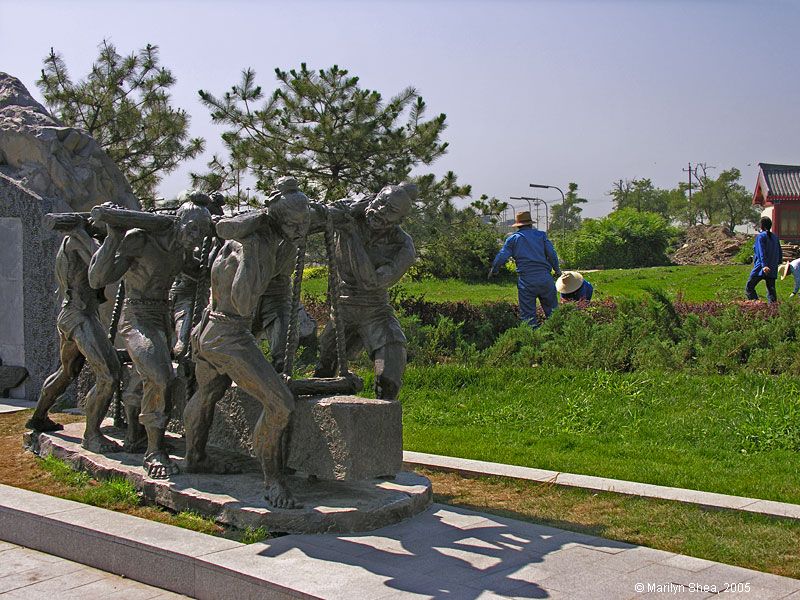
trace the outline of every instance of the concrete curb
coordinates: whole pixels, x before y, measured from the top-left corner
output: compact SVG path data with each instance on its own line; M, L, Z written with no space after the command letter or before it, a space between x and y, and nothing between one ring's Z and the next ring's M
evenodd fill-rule
M680 502L709 508L741 511L776 517L800 520L800 505L787 503L649 484L517 466L408 451L404 451L404 465L408 467L420 467L443 472L452 472L468 476L497 476L602 492L607 492Z
M313 597L214 562L217 554L246 547L243 544L115 512L0 484L0 539L70 560L143 583L202 600L257 598L281 600Z

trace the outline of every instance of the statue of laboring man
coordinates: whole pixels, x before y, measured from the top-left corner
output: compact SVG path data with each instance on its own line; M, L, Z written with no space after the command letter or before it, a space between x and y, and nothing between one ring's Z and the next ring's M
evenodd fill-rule
M173 354L177 357L183 354L189 339L189 332L192 325L191 320L201 269L201 249L198 245L192 253L186 256L182 270L176 277L170 291L174 328L174 340L175 344ZM217 207L209 195L193 190L184 190L177 198L183 202L177 212L178 216L184 211L195 205L205 207L213 216ZM201 295L198 299L199 303L198 314L205 306L206 299Z
M406 339L388 299L388 288L397 282L414 262L416 255L412 239L399 225L411 211L418 194L416 184L387 185L373 198L351 203L339 201L332 208L336 233L336 255L341 283L337 323L344 328L348 356L352 357L364 346L374 362L376 394L378 398L395 400L398 396L406 363ZM315 373L316 377L333 377L337 366L335 332L330 322L319 337L320 360Z
M171 360L172 338L173 332L170 315L169 292L175 278L182 270L204 238L211 230L211 218L208 209L191 204L181 209L174 223L164 230L127 229L122 226L107 223L108 234L101 247L93 257L89 269L89 282L93 287L98 288L122 278L125 285L126 299L122 310L119 332L134 366L142 380L143 390L139 423L146 429L147 445L143 463L148 475L153 478L162 479L178 473L178 467L170 458L164 443L165 429L168 421L167 408L175 376Z
M101 433L100 426L109 406L120 376L120 366L116 352L98 316L98 305L105 300L102 289L97 290L89 285L88 269L92 256L101 245L87 232L85 221L78 217L75 221L75 226L66 233L56 254L55 273L63 303L56 322L60 343L60 363L57 371L47 378L41 391L35 411L26 426L37 431L54 431L63 429L62 425L51 420L46 414L67 387L79 374L84 363L88 363L95 377L95 385L85 397L86 425L82 446L90 451L100 453L113 452L121 450L118 444Z
M296 503L285 482L284 473L290 419L295 399L283 379L265 358L252 333L252 324L259 300L275 277L281 277L279 256L283 245L290 246L296 252L298 244L307 233L309 222L308 198L296 188L296 181L278 180L279 188L292 189L276 197L268 208L220 220L216 226L217 235L226 240L211 268L211 303L192 334L197 390L184 410L184 425L186 433L186 469L191 472L230 472L229 466L216 462L206 454L206 446L216 404L233 381L243 390L261 402L264 409L253 431L253 449L262 466L266 489L265 498L274 508L294 508Z
M291 313L291 280L297 256L297 240L284 238L279 242L275 257L275 262L270 281L257 303L252 326L252 331L257 340L268 339L271 362L276 371L283 372L288 329ZM270 196L267 203L271 205L277 200L300 192L297 180L292 177L281 177L276 182L277 192Z

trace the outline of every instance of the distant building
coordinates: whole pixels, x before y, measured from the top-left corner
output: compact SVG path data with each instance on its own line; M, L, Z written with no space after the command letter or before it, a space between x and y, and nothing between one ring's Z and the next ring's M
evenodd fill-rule
M759 163L759 170L752 203L763 207L761 217L766 216L772 219L773 225L772 231L783 241L800 242L800 166Z

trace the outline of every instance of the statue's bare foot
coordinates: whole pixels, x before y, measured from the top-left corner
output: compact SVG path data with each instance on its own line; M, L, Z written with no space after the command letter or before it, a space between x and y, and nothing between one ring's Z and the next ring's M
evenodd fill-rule
M179 467L170 458L165 452L159 450L145 455L143 465L147 472L148 476L154 479L166 479L179 473Z
M275 508L288 509L301 508L302 504L296 502L291 493L283 482L278 480L274 480L270 483L268 483L265 495L265 498L270 505Z
M241 473L241 467L233 463L223 460L218 460L207 456L201 460L195 460L187 457L185 471L192 473L236 474Z
M108 438L102 435L97 436L85 437L84 438L80 446L92 452L101 454L119 452L124 448L115 441Z
M140 454L144 453L147 448L147 438L145 437L137 439L128 439L126 436L122 447L122 451L133 454Z
M35 431L42 432L50 432L63 430L63 425L52 420L47 416L40 418L33 417L26 422L25 426Z

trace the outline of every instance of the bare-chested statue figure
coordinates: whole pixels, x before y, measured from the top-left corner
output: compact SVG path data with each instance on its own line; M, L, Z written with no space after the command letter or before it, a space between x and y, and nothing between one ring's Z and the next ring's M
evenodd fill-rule
M406 363L406 339L388 299L388 288L399 280L415 260L415 250L411 237L399 226L403 219L411 210L418 193L415 184L407 184L384 187L375 197L352 203L345 201L336 202L332 210L337 236L336 255L341 282L338 323L344 327L347 352L350 357L365 347L374 363L376 396L382 399L397 400ZM334 376L337 364L335 331L329 322L319 339L320 358L315 377L329 377Z
M55 431L63 429L62 425L51 420L46 414L67 387L79 374L84 363L88 362L95 378L95 385L85 397L86 425L82 446L93 452L103 453L119 451L121 447L101 433L100 426L107 411L120 375L120 367L116 352L99 319L97 307L104 299L103 290L97 290L90 286L88 278L88 269L91 258L100 245L86 230L84 221L76 217L74 228L69 230L63 239L56 256L55 273L63 303L57 321L60 343L60 363L57 371L48 377L43 386L33 416L25 425L37 431Z
M155 478L166 478L178 472L178 467L170 458L164 444L165 428L168 420L167 409L175 376L171 361L172 333L168 295L175 276L181 272L185 263L211 229L211 218L207 209L191 204L180 208L175 224L162 231L152 231L136 228L128 230L108 222L108 235L93 258L89 270L89 281L93 287L99 287L123 278L126 296L119 327L119 331L132 362L142 379L143 389L139 422L145 428L147 439L144 466L149 476Z
M253 333L257 340L267 339L269 345L272 366L280 373L283 369L288 327L291 315L291 279L295 265L297 250L297 241L284 238L279 242L275 257L275 264L271 278L264 292L259 299L255 310L252 328ZM300 192L296 180L291 177L281 177L276 183L279 190L268 199L268 203L275 203L280 197Z
M170 293L174 330L174 353L176 357L183 354L189 341L189 335L192 325L193 310L197 293L201 271L201 248L197 247L192 253L188 253L181 272L176 277L171 288ZM202 311L207 301L207 297L203 297L202 293L197 299L198 303L198 313ZM209 292L206 286L205 293Z
M309 222L307 197L299 191L294 178L280 178L279 189L288 190L274 198L269 208L220 220L217 224L217 235L226 240L211 268L211 303L192 335L198 389L184 410L184 425L186 432L186 469L191 472L228 472L228 465L219 464L205 453L216 402L222 397L232 381L263 404L263 411L253 431L254 451L262 466L266 489L265 498L275 508L294 508L296 503L285 482L284 476L290 419L295 400L283 379L264 357L251 331L255 311L260 298L278 273L282 244L296 253L297 245L307 231Z

